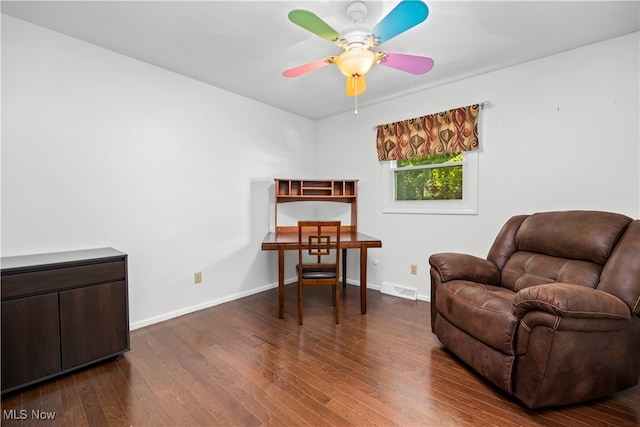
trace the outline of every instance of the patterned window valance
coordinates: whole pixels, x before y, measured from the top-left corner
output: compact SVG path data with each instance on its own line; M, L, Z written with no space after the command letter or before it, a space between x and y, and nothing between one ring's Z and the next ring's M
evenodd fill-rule
M407 159L435 154L475 150L479 149L477 122L480 105L476 104L465 107L462 107L443 112L402 121L377 126L377 133L376 144L379 161Z

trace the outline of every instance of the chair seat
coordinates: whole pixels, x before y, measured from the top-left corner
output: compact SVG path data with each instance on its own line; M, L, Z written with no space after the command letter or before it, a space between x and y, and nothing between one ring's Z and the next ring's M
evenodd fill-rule
M312 267L308 268L304 268L301 276L305 279L332 279L336 278L336 272L334 267ZM299 264L296 267L296 273L299 273Z

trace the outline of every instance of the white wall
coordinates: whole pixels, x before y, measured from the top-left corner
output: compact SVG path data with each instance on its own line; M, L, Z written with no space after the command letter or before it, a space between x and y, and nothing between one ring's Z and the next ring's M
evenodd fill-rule
M272 199L273 177L303 175L313 170L314 122L4 15L2 23L2 256L112 246L129 254L130 320L134 327L269 287L277 282L277 259L274 253L263 253L259 246L270 225L267 207ZM195 286L192 273L202 271L204 283Z
M605 209L640 217L640 163L638 109L638 34L629 36L361 109L357 117L349 113L313 122L4 15L2 21L2 256L105 246L112 246L129 254L130 318L136 327L274 286L277 279L277 254L261 252L260 242L272 224L273 177L335 177L359 179L359 229L382 239L383 248L370 250L370 259L380 259L378 267L369 265L369 284L374 288L385 281L417 287L423 299L429 293L427 257L435 251L463 251L484 257L500 226L512 214L554 209ZM487 100L494 104L481 113L481 134L479 214L475 216L397 215L381 214L381 170L376 158L373 126ZM358 271L356 254L351 256L349 279L357 283ZM193 272L203 272L203 285L193 285ZM409 264L419 264L418 276L409 275ZM292 277L292 261L285 277ZM611 152L597 152L604 146Z
M348 175L360 178L359 207L359 230L383 239L383 248L371 250L368 283L373 287L381 285L383 281L419 288L420 298L426 299L430 290L427 258L433 253L447 251L464 252L484 257L501 226L512 215L546 210L593 209L619 212L635 218L640 217L639 106L639 38L638 33L414 94L359 110L358 117L350 112L317 122L318 145L317 164L328 176ZM479 189L478 215L462 215L381 214L381 167L377 160L373 126L486 101L491 101L491 106L482 111L480 120ZM352 264L349 279L357 282L357 264ZM418 264L418 276L410 275L410 264ZM377 267L371 264L373 257L381 260Z

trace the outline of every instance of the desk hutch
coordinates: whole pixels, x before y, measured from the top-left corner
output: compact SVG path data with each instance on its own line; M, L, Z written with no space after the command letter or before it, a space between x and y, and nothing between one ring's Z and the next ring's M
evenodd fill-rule
M292 232L297 231L297 226L278 226L278 205L283 203L296 202L319 201L346 203L350 204L351 214L350 225L343 225L340 232L357 232L357 188L358 180L319 180L287 179L275 178L275 228L276 232Z

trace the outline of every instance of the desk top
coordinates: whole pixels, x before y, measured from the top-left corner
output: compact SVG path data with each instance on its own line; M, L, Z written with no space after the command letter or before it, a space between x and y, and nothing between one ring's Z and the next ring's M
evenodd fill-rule
M284 245L286 249L296 249L298 246L298 232L269 232L266 235L262 243L262 250L278 250L280 245ZM365 247L370 248L381 247L382 243L380 239L358 232L345 232L341 234L341 246L344 248L358 248Z

